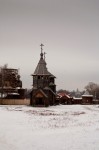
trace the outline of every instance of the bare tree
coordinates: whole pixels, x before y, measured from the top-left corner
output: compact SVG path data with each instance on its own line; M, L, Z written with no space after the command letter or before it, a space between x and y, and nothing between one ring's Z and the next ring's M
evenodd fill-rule
M89 82L88 85L85 86L85 89L89 91L88 92L94 96L94 98L95 98L99 99L99 85L95 83L91 82Z

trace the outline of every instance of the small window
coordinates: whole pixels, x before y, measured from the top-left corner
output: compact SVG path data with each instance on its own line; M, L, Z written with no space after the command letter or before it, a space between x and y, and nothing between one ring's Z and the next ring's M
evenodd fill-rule
M40 76L38 76L38 79L40 79Z
M43 76L40 77L43 79Z

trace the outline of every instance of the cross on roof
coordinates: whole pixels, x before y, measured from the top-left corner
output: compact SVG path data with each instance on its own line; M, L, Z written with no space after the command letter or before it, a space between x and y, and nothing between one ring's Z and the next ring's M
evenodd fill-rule
M43 52L43 48L42 47L45 46L41 43L40 47L41 46L41 53L43 53L42 50Z

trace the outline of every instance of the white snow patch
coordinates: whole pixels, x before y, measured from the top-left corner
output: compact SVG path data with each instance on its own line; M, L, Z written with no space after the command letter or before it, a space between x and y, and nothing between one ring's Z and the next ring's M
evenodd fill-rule
M99 148L99 106L97 105L66 105L54 106L46 108L36 108L28 106L12 106L6 105L8 106L1 105L0 108L0 149L3 150L57 150L98 150Z

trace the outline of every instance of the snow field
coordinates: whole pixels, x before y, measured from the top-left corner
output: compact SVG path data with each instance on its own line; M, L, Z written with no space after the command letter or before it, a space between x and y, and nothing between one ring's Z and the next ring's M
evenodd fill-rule
M36 108L28 106L7 106L1 105L0 108L0 150L86 150L98 150L99 148L99 106L97 105L64 105L54 106L46 108Z

